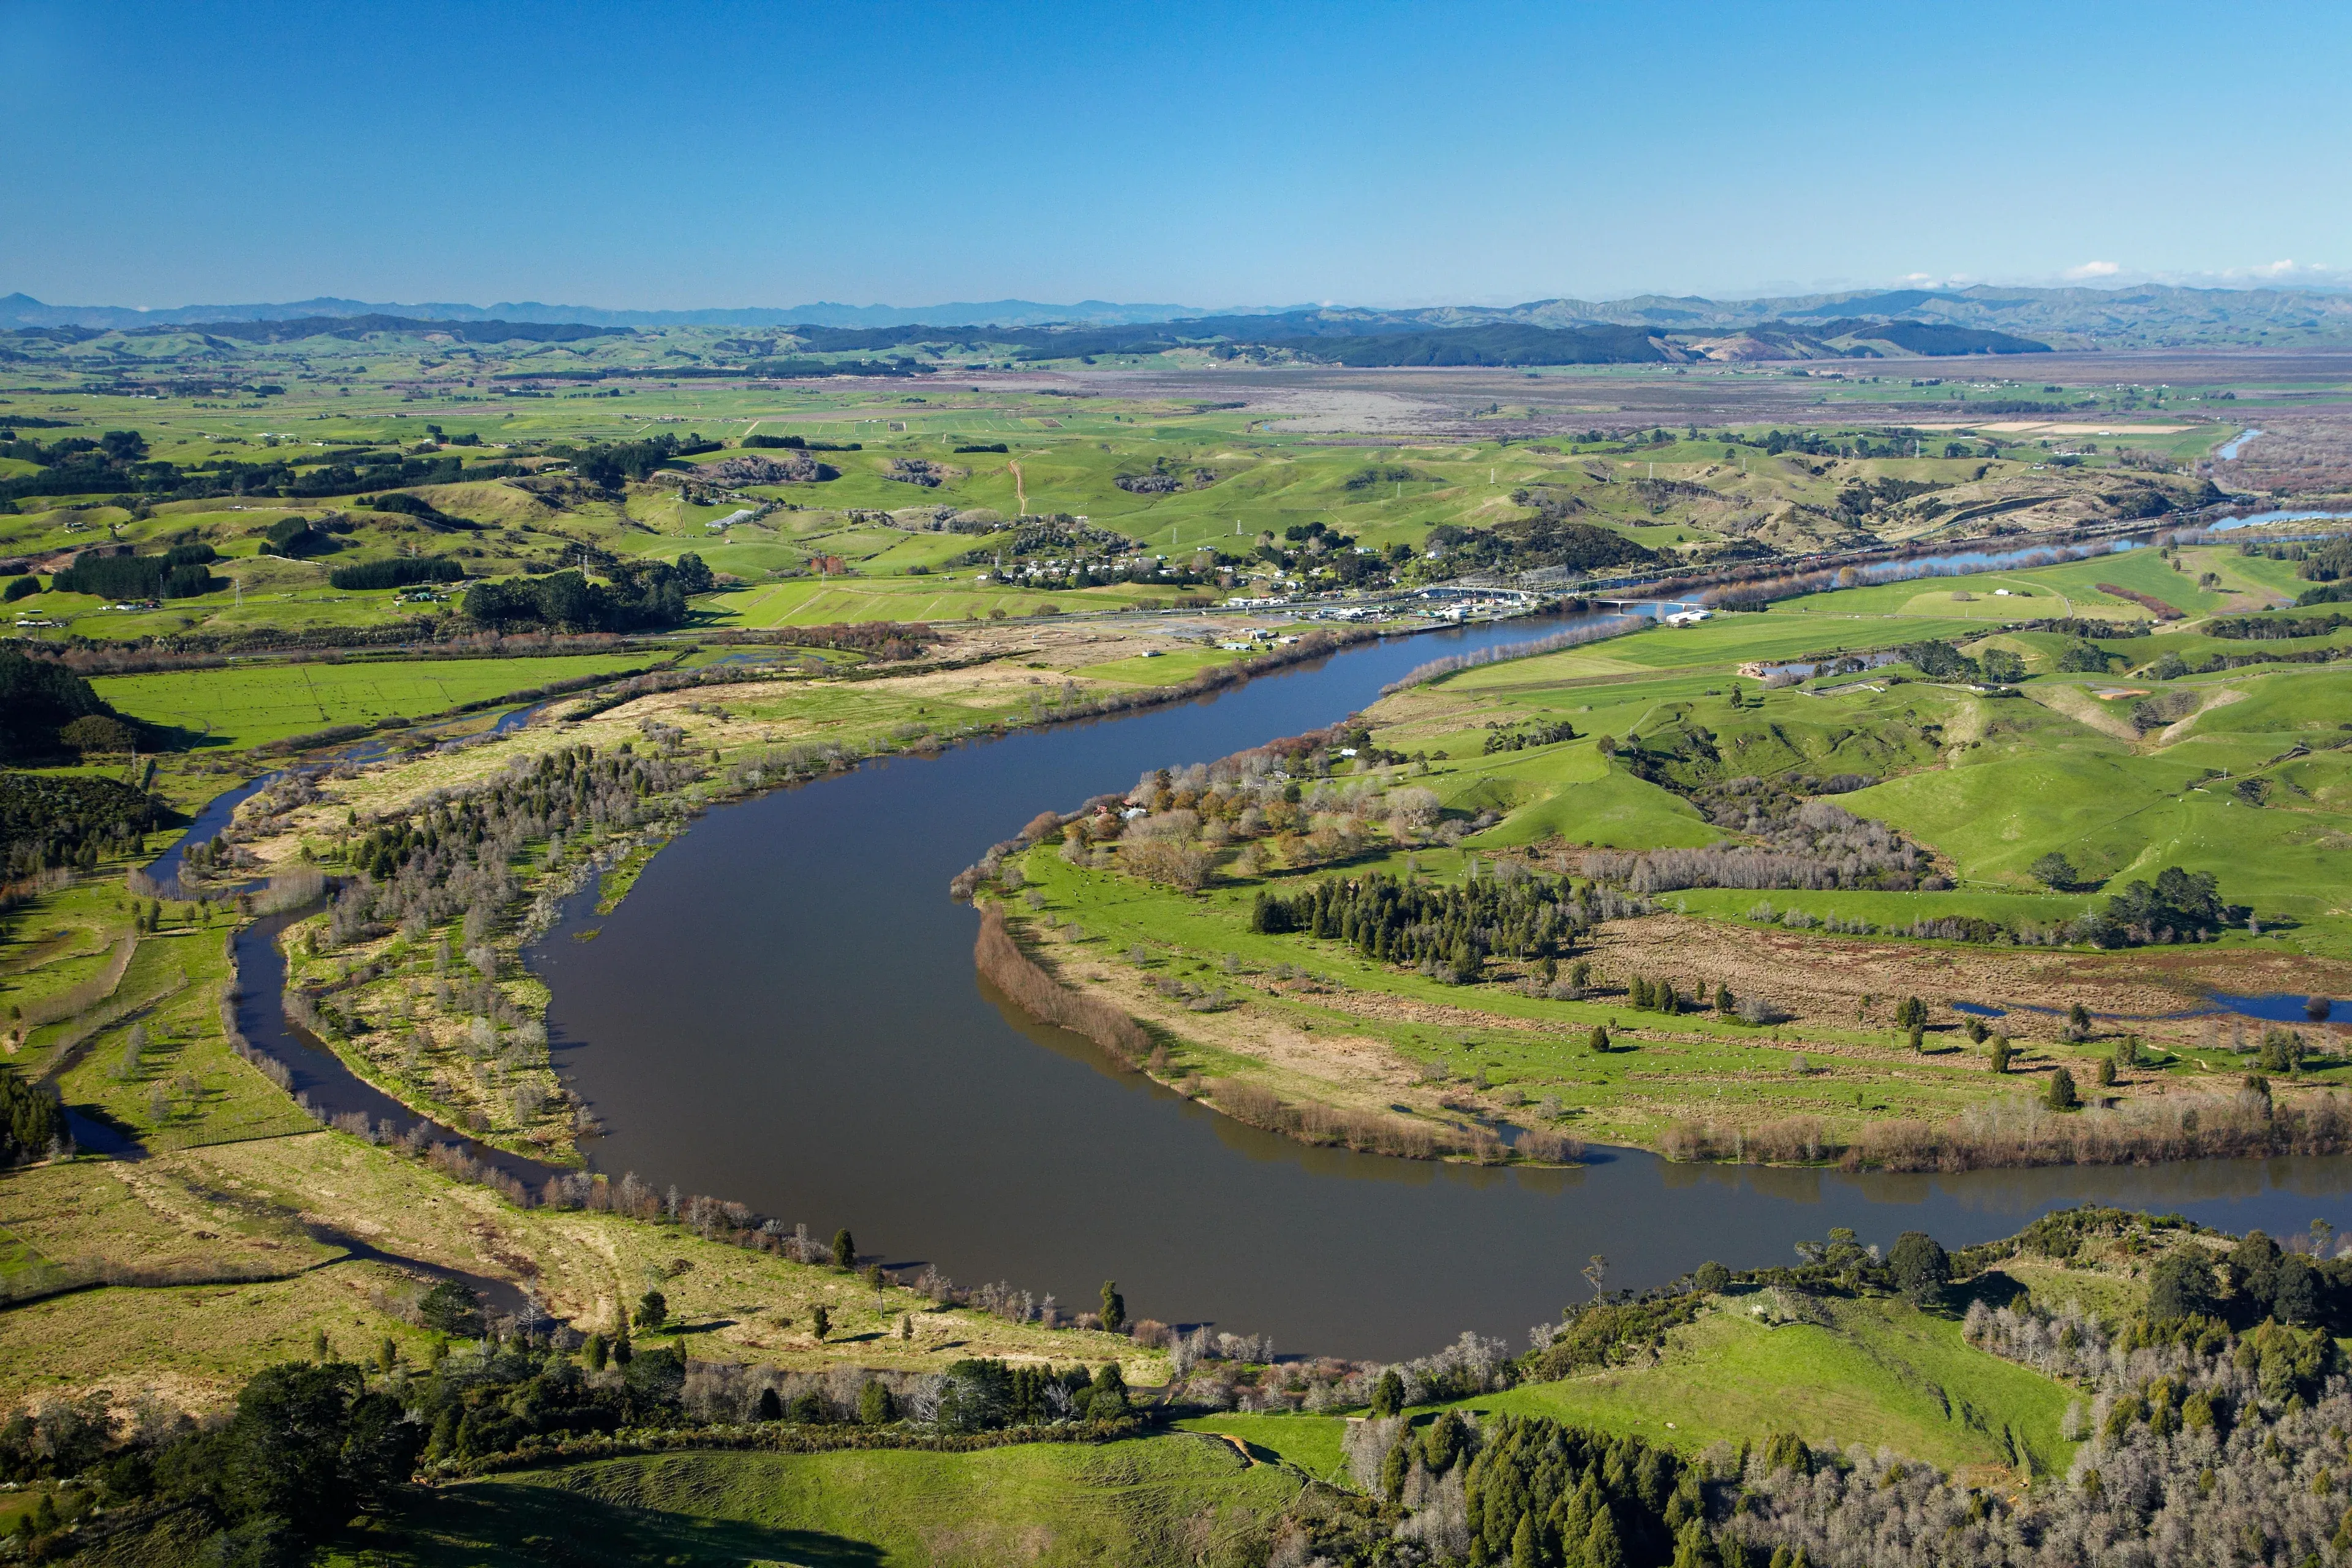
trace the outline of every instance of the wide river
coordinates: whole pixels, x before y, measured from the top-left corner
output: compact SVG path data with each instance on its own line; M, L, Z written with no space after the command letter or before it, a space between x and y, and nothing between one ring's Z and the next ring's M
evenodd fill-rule
M1148 768L1208 759L1328 723L1373 700L1381 686L1428 658L1547 634L1559 623L1525 621L1370 644L1193 702L886 762L712 810L658 856L615 913L597 919L587 895L530 958L553 991L549 1021L562 1070L610 1127L591 1151L596 1168L740 1201L826 1237L844 1225L894 1267L929 1261L964 1284L999 1279L1081 1310L1116 1277L1133 1314L1274 1335L1281 1350L1393 1359L1430 1352L1467 1328L1513 1341L1587 1290L1578 1275L1592 1254L1606 1255L1611 1286L1664 1282L1711 1258L1738 1267L1794 1260L1792 1244L1844 1225L1880 1245L1917 1227L1953 1246L2007 1234L2050 1208L2089 1199L2184 1214L2231 1229L2302 1230L2315 1215L2352 1227L2352 1158L1919 1176L1675 1165L1639 1152L1601 1150L1579 1171L1475 1169L1310 1149L1228 1121L1108 1063L1087 1041L1018 1015L974 976L974 913L946 896L951 875L1038 812L1130 785Z

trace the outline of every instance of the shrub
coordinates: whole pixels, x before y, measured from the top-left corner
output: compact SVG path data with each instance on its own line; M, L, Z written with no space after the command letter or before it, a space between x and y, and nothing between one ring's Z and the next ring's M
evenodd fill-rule
M992 903L983 912L974 952L978 971L1031 1015L1085 1035L1132 1067L1146 1060L1152 1047L1150 1037L1132 1017L1105 1000L1064 987L1024 953L1013 940L1000 910Z
M1120 845L1123 865L1131 874L1188 891L1200 889L1210 880L1215 863L1214 852L1195 842L1171 837L1137 837Z
M107 754L128 752L137 749L138 734L129 724L113 716L92 714L75 719L58 731L59 742L70 749L86 753Z
M2265 1030L2259 1049L2257 1064L2264 1072L2293 1072L2299 1068L2304 1052L2304 1043L2300 1035L2294 1031L2273 1027Z
M2053 1110L2072 1110L2079 1109L2082 1103L2071 1070L2060 1066L2053 1073L2046 1089L2046 1102Z
M2105 675L2110 669L2110 655L2088 640L2078 640L2069 644L2060 654L2057 663L2060 671Z

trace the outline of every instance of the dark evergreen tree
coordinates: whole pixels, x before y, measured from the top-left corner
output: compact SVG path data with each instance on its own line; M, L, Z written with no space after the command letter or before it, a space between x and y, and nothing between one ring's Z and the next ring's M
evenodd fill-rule
M1899 1237L1889 1255L1888 1264L1899 1288L1915 1302L1924 1305L1938 1300L1952 1278L1949 1257L1942 1247L1925 1232L1908 1231Z

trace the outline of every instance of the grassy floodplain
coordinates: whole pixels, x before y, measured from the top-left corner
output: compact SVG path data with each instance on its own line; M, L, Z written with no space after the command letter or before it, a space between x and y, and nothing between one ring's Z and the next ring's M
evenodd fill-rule
M380 724L436 714L555 681L646 668L667 656L617 654L567 657L335 663L257 661L228 670L187 670L99 678L93 684L100 696L121 711L147 724L199 737L195 744L241 750L345 725Z
M1386 698L1364 715L1375 748L1421 761L1370 769L1336 758L1318 822L1334 823L1399 789L1433 793L1445 834L1372 827L1355 851L1273 850L1270 864L1235 861L1196 893L1036 848L1023 862L1027 940L1072 983L1103 991L1166 1033L1171 1081L1248 1080L1294 1101L1543 1122L1654 1147L1680 1123L1818 1121L1834 1132L1892 1118L1936 1123L2033 1095L2061 1066L2087 1085L2126 1033L2148 1048L2117 1087L2124 1101L2198 1093L2243 1069L2263 1026L2200 1016L2206 990L2344 993L2352 958L2347 746L2352 677L2333 665L2263 664L2266 653L2341 646L2344 635L2273 644L2203 635L2204 611L2263 611L2275 593L2236 574L2242 557L2211 549L2182 551L2179 568L2152 550L2042 568L1856 588L1459 673ZM1897 830L1929 856L1941 888L1749 890L1695 886L1656 895L1662 914L1606 924L1570 955L1591 966L1586 995L1551 996L1528 962L1497 960L1475 986L1371 962L1342 942L1251 931L1254 901L1336 877L1394 876L1448 887L1515 860L1576 870L1587 848L1645 852L1753 840L1705 811L1706 789L1732 778L1827 778L1843 773L1867 784L1832 797L1838 808ZM1970 919L2020 932L2056 930L2168 867L2209 874L2256 922L2189 947L2042 947L1843 933ZM1897 663L1770 686L1754 672L1808 658L1872 654L1929 641L2017 658L2022 679L2001 693ZM2093 639L2108 674L2060 668L2079 635L2011 628L2031 619L2083 617L2155 634ZM1958 1003L1985 1008L2017 1052L2008 1076L1990 1072ZM2331 1084L2343 1073L2342 1040L2315 1029L2296 1089ZM1686 1002L1675 1016L1631 1006L1634 979L1672 981ZM1760 1024L1713 1010L1717 987L1770 1004ZM1928 1028L1915 1052L1894 1014L1913 994L1928 1005ZM2221 653L2255 661L2213 674L2154 677L2168 658L2194 667ZM2177 605L2172 622L2094 585L2103 582ZM2053 852L2074 868L2067 887L2053 888L2035 869ZM2061 1038L2077 1002L2100 1016L2084 1038ZM1617 1048L1585 1048L1597 1026ZM1539 743L1488 751L1517 733Z
M1222 642L1306 622L1157 608L1341 576L1297 531L1320 523L1404 588L1485 564L1475 536L1569 520L1640 571L1895 542L1976 539L1982 516L2035 535L2191 501L2235 417L2084 432L1971 424L1887 451L1886 419L1924 417L1888 375L1825 379L1811 412L1532 435L1541 400L1636 396L1652 371L1549 371L1439 436L1342 442L1280 411L951 371L899 379L497 381L499 369L672 369L694 333L486 350L398 334L230 351L288 393L121 395L126 342L156 366L214 354L194 337L35 344L0 422L39 442L137 428L151 457L181 467L300 459L239 495L33 490L0 519L0 554L21 561L18 637L84 658L142 752L38 760L42 776L130 782L183 812L279 763L268 749L329 729L380 728L385 754L261 799L230 835L258 873L373 875L358 847L562 752L674 762L681 773L623 828L520 843L482 965L518 1016L544 1000L516 963L520 916L593 853L610 901L700 806L853 758L944 745L1188 681L1244 657ZM2207 547L1841 590L1408 689L1368 715L1392 785L1435 797L1423 829L1225 875L1196 897L1038 848L1005 906L1034 952L1158 1030L1169 1075L1460 1126L1499 1120L1565 1136L1666 1144L1675 1127L1932 1121L2026 1100L2066 1065L2091 1099L2116 1033L2136 1026L2152 1048L2110 1091L2128 1106L2234 1086L2249 1064L2226 1032L2154 1016L2227 966L2265 989L2343 989L2341 672L2287 662L2172 674L2168 662L2332 651L2344 635L2252 645L2206 629L2300 593L2293 565ZM1213 1355L1189 1372L1150 1339L1021 1321L745 1242L723 1211L524 1206L449 1165L312 1122L222 1027L234 900L134 893L129 874L178 829L172 821L0 910L8 1067L146 1156L37 1158L0 1178L0 1403L28 1413L93 1396L218 1414L256 1373L294 1363L350 1362L377 1391L489 1373L502 1352L425 1318L428 1279L529 1284L555 1320L609 1337L659 1289L665 1320L633 1319L641 1355L835 1389L821 1420L787 1413L772 1431L859 1436L859 1384L996 1357L1021 1367L1121 1364L1146 1415L1133 1436L966 1451L728 1451L698 1406L656 1410L676 1449L567 1463L509 1435L476 1450L434 1426L442 1477L337 1539L329 1561L1265 1562L1305 1532L1394 1518L1347 1445L1370 1415L1379 1369ZM1967 1301L2089 1302L2113 1331L2141 1314L2163 1238L2128 1225L2100 1250L1968 1264L1961 1289L1915 1306L1879 1277L1725 1285L1685 1322L1568 1369L1497 1355L1480 1389L1409 1400L1409 1432L1454 1409L1645 1437L1739 1485L1736 1446L1778 1436L1886 1449L2025 1500L2067 1471L2073 1404L2126 1391L2049 1375L1967 1337ZM1474 985L1366 961L1341 942L1246 930L1254 894L1378 869L1450 887L1571 851L1703 848L1726 832L1691 797L1735 766L1763 775L1867 773L1882 782L1833 798L1924 847L1950 889L1774 891L1769 925L1747 889L1686 888L1592 936L1588 994L1559 996L1511 962ZM566 1108L513 1110L517 1085L553 1079L519 1027L475 1055L431 987L469 982L463 921L330 943L317 916L289 932L292 978L324 999L323 1038L364 1077L492 1145L567 1159ZM2167 864L2213 871L2263 924L2206 945L2101 953L1824 931L1949 916L2047 927ZM478 647L460 593L583 566L602 584L691 553L720 576L654 639L589 648ZM396 725L529 691L671 661L750 678L622 702L583 689L528 730L446 751ZM1927 641L2021 661L2016 698L1899 664L1769 689L1741 665ZM153 604L60 591L55 574L89 546L210 549L205 591ZM1170 565L1148 580L1060 586L1042 516L1114 531ZM727 646L712 635L873 620L947 624L898 667L870 648ZM1722 984L1780 1006L1778 1022L1632 1008L1640 977ZM719 472L780 430L819 443L833 477L776 482ZM426 593L334 585L336 569L435 554L467 574ZM106 1551L107 1560L187 1561L217 1522L197 1507ZM2071 632L2000 630L2052 616L2147 622L2151 597L2181 613L2147 637L2100 637L2093 673ZM44 1473L0 1500L0 1522L85 1509L105 1482ZM588 1351L541 1347L490 1404L524 1410L590 1366ZM588 476L592 448L669 433L698 448L609 484ZM1996 1078L1951 1002L2007 1003L2015 1070ZM2290 1111L2345 1071L2323 1054L2273 1090ZM2112 1011L2088 1041L2056 1037L2074 1000ZM1577 736L1490 752L1488 737L1566 722ZM1909 994L1930 1005L1920 1051L1893 1024ZM2053 890L2032 868L2057 847L2083 885ZM1767 430L1803 424L1816 448L1764 449ZM0 479L35 479L51 464L5 457ZM481 657L404 660L399 641ZM341 462L388 477L336 489ZM302 518L298 555L265 550ZM1378 771L1340 760L1341 793Z

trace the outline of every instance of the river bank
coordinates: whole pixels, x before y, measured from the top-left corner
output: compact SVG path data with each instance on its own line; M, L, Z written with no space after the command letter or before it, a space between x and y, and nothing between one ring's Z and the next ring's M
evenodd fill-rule
M2222 1185L2183 1195L2180 1177L2224 1165L1927 1174L1675 1164L1594 1141L1580 1169L1435 1164L1302 1144L1239 1123L1115 1065L1089 1042L1029 1018L971 976L972 918L937 894L972 851L1050 804L1123 786L1151 769L1326 725L1432 656L1544 633L1522 623L1358 647L1226 689L1213 702L1166 702L1113 721L1015 728L986 745L919 747L715 804L654 857L623 904L603 915L584 890L520 955L549 988L550 1051L566 1086L602 1123L580 1143L593 1168L647 1171L772 1214L851 1217L862 1234L919 1238L910 1257L967 1278L1005 1276L1082 1300L1108 1271L1156 1315L1216 1319L1346 1352L1422 1347L1467 1323L1511 1334L1578 1290L1567 1256L1605 1249L1637 1280L1688 1267L1657 1235L1704 1236L1719 1257L1759 1261L1823 1224L1822 1203L1866 1234L1924 1217L1890 1205L1927 1204L1938 1228L1962 1239L2082 1194L2203 1210L2216 1224L2301 1224L2315 1198L2335 1213L2342 1179L2329 1162L2231 1162ZM723 737L740 721L776 721L719 691L652 697L658 722ZM1481 1258L1476 1278L1399 1270L1399 1258L1429 1247ZM1051 676L1013 662L990 687L1024 715ZM858 717L881 735L942 699L927 687ZM1684 633L1663 630L1561 658L1617 658L1637 647L1678 658ZM604 744L651 743L625 710ZM1814 622L1788 629L1804 653L1824 639ZM1733 1179L1732 1195L1695 1182L1712 1170ZM891 682L876 680L861 700L891 699ZM1525 1257L1528 1233L1561 1239ZM1829 1186L1782 1190L1784 1177Z

